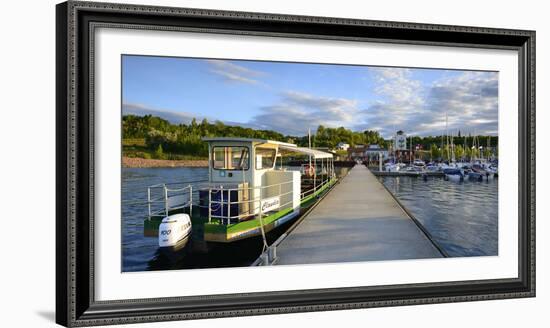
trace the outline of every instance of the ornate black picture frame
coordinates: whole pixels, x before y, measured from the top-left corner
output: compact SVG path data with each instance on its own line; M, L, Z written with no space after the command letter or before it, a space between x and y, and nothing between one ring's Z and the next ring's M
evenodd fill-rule
M347 19L191 9L70 1L57 5L56 106L57 110L56 199L57 214L56 243L56 322L65 326L83 326L268 314L466 301L527 297L535 297L535 32L531 31ZM396 43L407 45L424 45L514 50L518 53L519 63L519 173L519 237L519 277L514 279L495 279L381 286L361 286L341 288L180 297L153 299L133 299L110 301L96 301L94 294L94 131L94 104L92 95L94 54L92 44L96 26L131 26L136 29L179 30L265 36Z

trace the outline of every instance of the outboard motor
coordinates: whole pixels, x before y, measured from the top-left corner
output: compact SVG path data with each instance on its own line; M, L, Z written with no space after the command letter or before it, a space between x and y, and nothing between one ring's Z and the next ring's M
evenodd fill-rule
M179 213L181 214L174 214L164 218L159 227L158 243L161 249L170 250L180 250L187 244L191 231L191 220L188 214Z

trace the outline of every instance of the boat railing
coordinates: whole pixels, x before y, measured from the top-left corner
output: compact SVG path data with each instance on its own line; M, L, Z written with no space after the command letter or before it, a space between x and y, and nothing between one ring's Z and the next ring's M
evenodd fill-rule
M254 215L262 218L268 212L263 212L262 206L262 202L278 196L280 201L283 196L293 195L293 180L264 186L250 187L224 188L223 185L218 187L208 189L209 197L208 220L211 224L213 218L225 222L230 223L231 221L238 220ZM258 196L254 197L249 197L249 199L240 200L230 199L233 191L249 193L248 195L256 193L253 191L259 191ZM243 213L235 213L231 214L231 205L248 205L249 209ZM293 197L289 197L290 200L278 205L277 209L285 208L293 205ZM219 215L213 214L221 208L226 208L226 214L222 210ZM212 194L221 193L218 200L213 199ZM283 191L284 186L290 186L289 191ZM269 190L276 188L276 192L268 192ZM224 195L228 197L225 200Z
M283 209L293 205L293 196L288 196L293 194L293 180L264 186L252 187L246 187L224 188L224 186L208 186L208 220L217 219L223 222L239 221L244 218L254 215L266 216L261 207L263 202L271 198L278 197L281 202L287 195L288 201L278 204L277 209ZM200 206L193 197L193 192L197 190L192 184L179 183L163 183L152 185L147 188L147 198L146 202L148 211L148 219L168 216L171 212L188 208L191 215L194 205ZM332 180L330 175L324 174L308 178L303 178L302 182L313 186L309 189L300 193L300 200L314 194ZM234 191L243 192L248 195L247 199L232 199L232 195ZM231 205L248 206L247 210L242 212L232 213ZM215 215L214 212L218 212L220 207L224 207L225 211L219 211L220 215ZM217 198L212 196L221 193Z
M308 164L310 163L305 163L307 164L301 164L300 169L300 173L303 175L308 175L313 176L319 174L327 174L328 172L328 166L321 165L317 165L314 163Z
M240 220L253 215L262 217L267 214L262 210L262 202L278 196L280 201L283 196L293 195L293 180L264 186L225 188L222 186L208 188L208 220L210 223L214 219L229 223L234 220ZM300 200L312 195L327 185L332 180L332 176L328 174L324 174L303 179L302 182L308 182L314 186L304 192L300 192ZM235 213L231 214L231 205L240 205L247 204L250 208L243 213ZM236 191L248 193L250 199L240 200L231 199L231 194ZM284 209L285 207L292 206L293 200L292 196L289 200L276 206L279 209ZM217 200L212 196L217 193L221 193ZM286 186L290 186L289 191L283 191ZM221 208L226 209L225 213L218 210ZM259 191L256 197L250 195L257 194L253 191ZM220 215L212 214L219 211ZM273 188L279 188L273 193Z
M168 216L170 212L187 208L189 208L190 215L192 213L193 201L193 188L191 184L185 186L180 188L174 186L180 183L167 184L166 183L153 185L148 187L147 192L148 219L155 217L164 217Z
M329 174L322 174L324 175L314 176L316 177L306 178L302 179L302 182L305 182L313 185L313 187L305 191L301 192L300 199L303 199L311 195L316 193L319 189L323 188L325 185L331 181L333 177Z

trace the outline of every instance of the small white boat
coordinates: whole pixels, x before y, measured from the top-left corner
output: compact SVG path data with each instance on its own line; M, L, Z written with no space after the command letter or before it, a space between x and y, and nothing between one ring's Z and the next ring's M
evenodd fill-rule
M424 171L423 167L416 166L412 165L413 166L409 166L405 167L404 171L409 172L416 172L420 173Z
M464 174L461 169L455 168L447 168L443 170L443 172L445 175L445 180L456 182L464 181Z
M426 167L426 163L422 160L417 159L413 161L413 166L418 167L424 168Z
M494 173L487 169L489 167L488 166L481 163L482 164L473 164L471 168L473 172L477 174L476 176L480 179L487 179L488 180L493 178L494 177ZM479 177L477 176L480 176L480 178Z
M482 181L483 179L483 174L474 171L470 171L468 174L468 177L470 181Z
M436 172L440 170L440 168L437 164L433 163L429 163L426 167L426 170L430 172Z
M384 167L386 172L398 172L402 170L406 167L406 165L402 163L386 163Z
M422 175L425 171L423 167L416 166L412 165L410 165L401 170L402 171L403 171L409 176L418 176Z
M498 176L498 166L492 164L486 167L486 171L493 175L494 176Z

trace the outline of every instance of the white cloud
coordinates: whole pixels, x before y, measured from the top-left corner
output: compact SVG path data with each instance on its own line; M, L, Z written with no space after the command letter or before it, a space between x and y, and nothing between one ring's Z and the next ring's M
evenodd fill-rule
M384 99L373 103L365 111L366 120L360 127L368 130L372 126L380 127L380 132L387 137L394 133L399 128L410 134L419 135L435 135L445 133L446 129L445 115L448 115L448 130L455 133L459 130L464 133L494 134L498 125L498 74L491 72L464 72L459 75L438 80L430 85L424 85L418 80L412 79L412 70L401 68L375 68L370 71L374 73L374 79L377 85L374 91Z
M263 107L260 114L255 116L250 122L254 125L261 126L262 128L274 130L284 134L302 136L306 134L309 129L315 130L320 125L331 127L349 126L354 124L355 121L361 114L356 100L344 98L336 98L322 97L300 92L289 91L282 94L279 103L272 105Z
M202 120L203 116L199 116L192 113L186 112L152 108L142 104L130 103L124 103L122 106L122 115L128 115L130 114L140 116L150 115L157 116L164 119L176 124L182 123L187 124L191 122L194 117L198 120Z
M228 61L222 60L208 60L206 61L210 67L210 72L218 75L225 79L226 81L231 82L251 84L257 84L261 82L257 79L266 73L263 72L252 70L243 66L232 63Z
M412 72L411 69L403 68L388 68L378 67L369 69L374 75L375 80L377 84L375 91L379 94L387 96L393 102L409 107L421 104L422 102L421 95L422 85L420 81L411 79Z
M456 77L443 79L434 83L427 98L429 112L443 116L446 112L449 118L449 128L455 130L461 129L462 132L487 134L498 129L498 73L494 72L465 72Z
M208 122L212 123L219 120L218 118L197 114L196 113L154 108L145 105L132 103L124 103L122 106L122 115L128 115L130 114L140 116L151 115L159 117L168 121L174 124L189 124L194 117L197 121L201 121L206 118ZM257 129L261 127L247 123L236 122L224 120L222 122L227 125L253 128Z
M412 79L412 70L405 68L389 68L378 67L369 69L376 84L375 93L381 96L383 100L379 100L371 104L364 112L366 120L358 127L362 129L371 129L371 126L378 127L381 134L385 136L389 136L398 129L408 129L405 127L410 127L410 119L414 116L422 115L425 107L425 101L423 96L425 93L424 87L420 81Z

